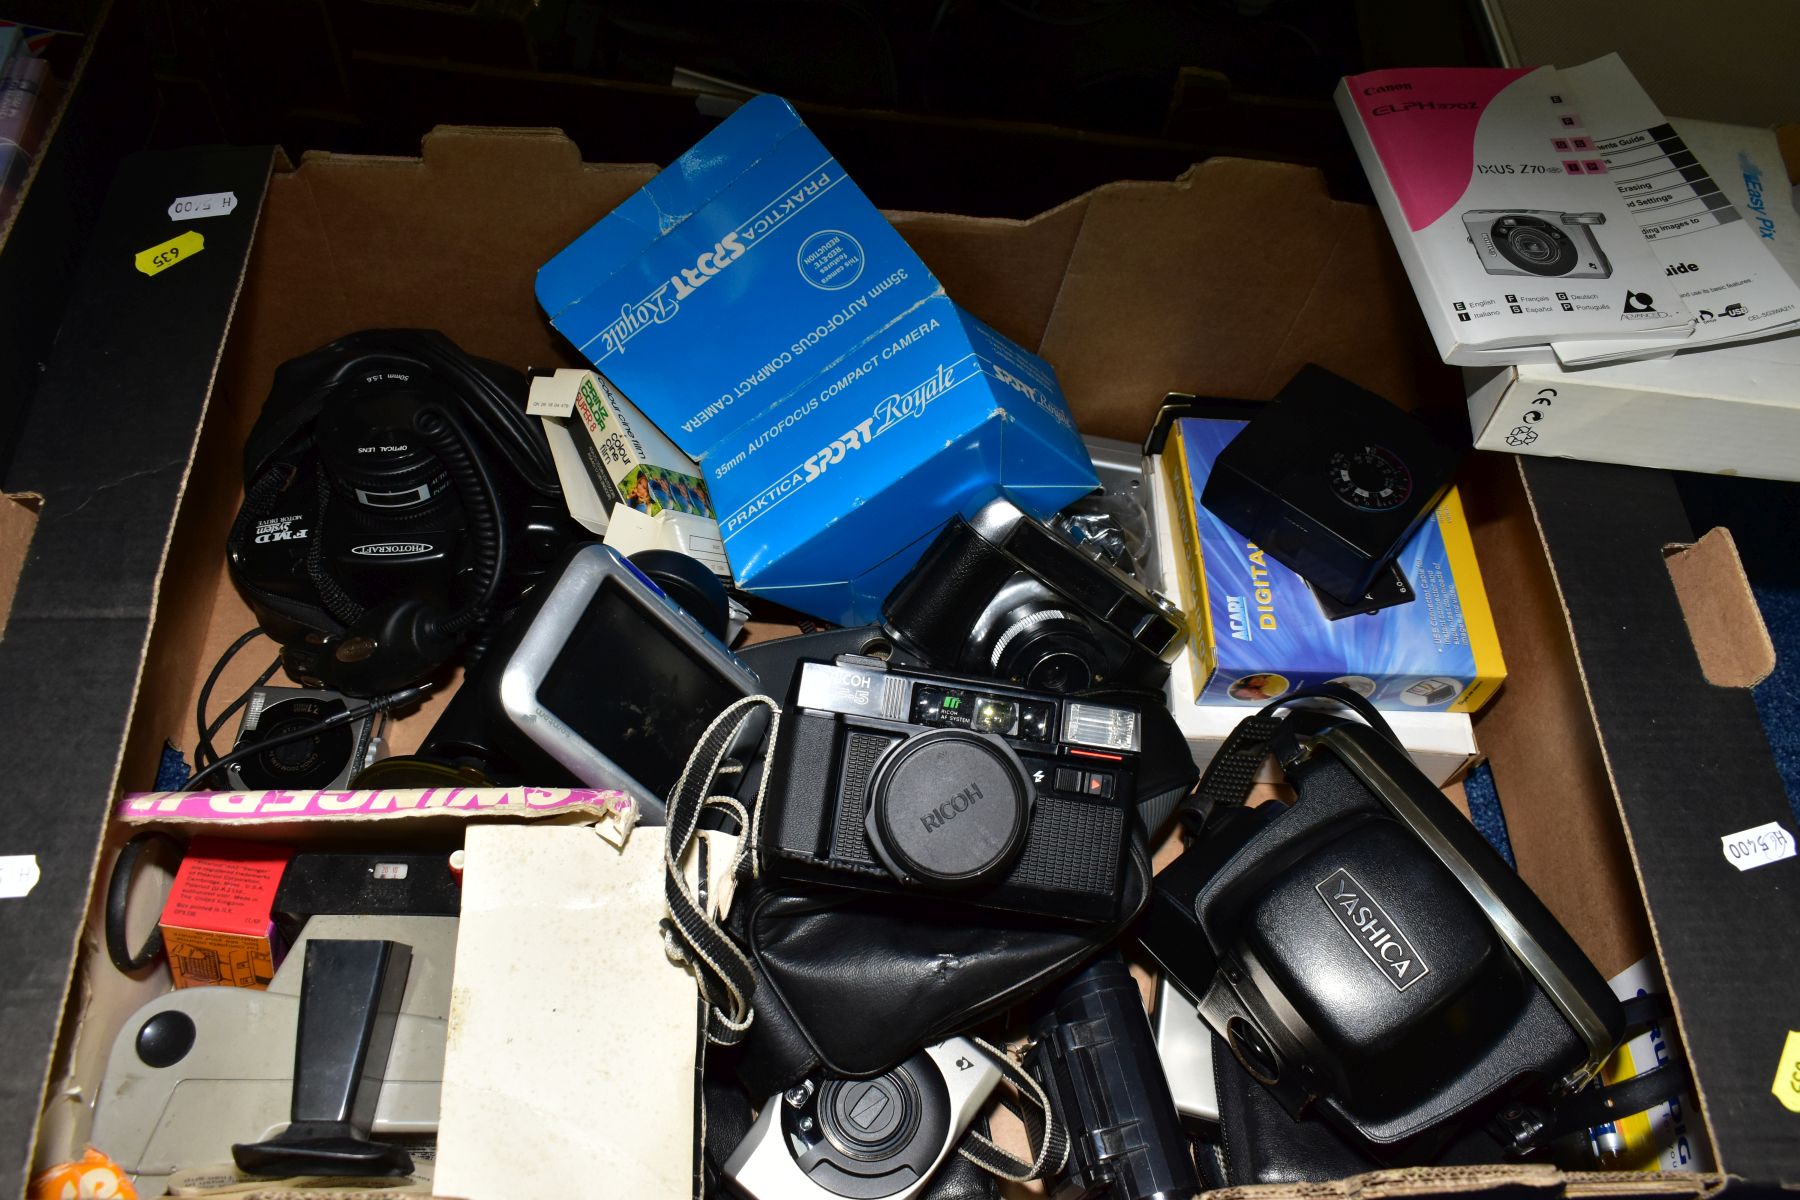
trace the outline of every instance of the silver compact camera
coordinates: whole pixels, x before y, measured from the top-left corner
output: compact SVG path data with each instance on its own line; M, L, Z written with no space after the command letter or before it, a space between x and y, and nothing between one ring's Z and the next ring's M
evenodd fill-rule
M1613 271L1591 227L1606 223L1603 212L1578 213L1523 209L1519 210L1471 210L1461 214L1470 239L1488 274L1564 278L1608 278Z
M801 1200L832 1196L869 1200L910 1200L924 1191L1001 1080L1001 1070L973 1040L957 1037L926 1047L890 1071L870 1079L810 1077L768 1100L748 1133L723 1168L736 1190L751 1200Z

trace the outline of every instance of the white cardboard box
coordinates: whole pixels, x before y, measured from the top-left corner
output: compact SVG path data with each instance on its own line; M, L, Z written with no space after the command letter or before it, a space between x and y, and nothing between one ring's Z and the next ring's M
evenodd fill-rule
M1465 370L1471 423L1478 449L1800 481L1800 334L1653 359L1569 372L1553 365L1521 365L1490 371Z

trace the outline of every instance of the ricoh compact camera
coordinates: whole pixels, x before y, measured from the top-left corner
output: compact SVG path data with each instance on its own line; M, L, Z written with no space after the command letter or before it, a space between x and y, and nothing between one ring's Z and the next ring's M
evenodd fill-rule
M926 893L987 907L1091 921L1112 919L1136 813L1136 775L1143 743L1144 713L1132 707L1016 688L996 682L902 670L875 659L844 655L835 662L803 661L794 675L774 752L757 847L764 871L781 878L900 893Z
M1604 213L1570 213L1547 210L1470 210L1461 214L1470 240L1489 275L1608 279L1612 268L1591 227L1605 223Z

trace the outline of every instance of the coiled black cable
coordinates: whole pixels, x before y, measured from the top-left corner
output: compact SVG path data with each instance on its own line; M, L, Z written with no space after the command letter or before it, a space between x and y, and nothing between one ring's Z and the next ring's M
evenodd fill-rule
M474 554L475 588L460 610L434 621L435 632L451 638L460 635L490 615L497 600L503 567L508 557L507 532L500 518L497 489L483 459L471 449L468 437L452 414L438 406L426 406L414 413L413 427L444 466L461 497Z
M437 353L434 346L417 354L395 351L383 356L393 361L415 366L425 374L453 378L465 396L462 409L527 486L546 497L561 496L560 480L546 440L532 417L493 383L486 375L447 353ZM484 403L472 402L478 395Z
M348 628L361 621L366 609L349 594L330 572L323 560L326 516L333 488L325 473L321 472L317 478L316 495L317 508L305 559L305 569L322 605L333 618Z

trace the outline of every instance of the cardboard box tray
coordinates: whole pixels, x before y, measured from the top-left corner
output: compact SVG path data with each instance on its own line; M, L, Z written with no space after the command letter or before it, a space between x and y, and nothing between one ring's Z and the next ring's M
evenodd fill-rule
M531 299L534 268L650 176L649 166L586 165L556 132L439 129L419 160L310 156L296 169L265 149L193 150L130 159L116 178L7 488L44 496L0 649L0 734L10 765L0 855L34 855L40 878L24 897L0 900L0 1010L8 1014L9 1071L0 1072L0 1180L23 1182L28 1165L79 1153L104 1056L121 1021L164 982L120 976L100 954L94 887L125 833L106 818L119 793L149 787L165 739L188 746L196 686L222 646L253 622L225 576L220 548L240 495L239 452L277 364L354 328L401 325L440 328L470 351L522 365L572 365ZM1476 726L1503 799L1520 871L1608 975L1655 947L1671 982L1706 1126L1724 1173L1761 1182L1800 1181L1800 1121L1771 1094L1800 976L1800 897L1789 862L1739 873L1721 855L1719 835L1790 817L1745 685L1766 668L1766 645L1728 543L1715 537L1665 563L1665 547L1693 540L1667 478L1654 472L1480 456L1462 482L1512 677ZM897 213L895 222L949 289L987 322L1054 363L1085 432L1137 439L1169 390L1265 399L1308 360L1409 405L1460 402L1456 379L1436 362L1376 212L1329 199L1316 172L1273 164L1214 159L1172 182L1111 184L1025 222ZM1578 1194L1703 1193L1718 1177L1563 1176L1551 1168L1385 1172L1352 1185L1366 1192L1444 1193L1520 1186ZM133 269L134 255L174 235L166 213L173 197L233 190L241 203L232 217L200 223L205 249L154 277ZM394 730L402 751L428 727L441 698ZM344 836L340 828L281 829L288 843Z

